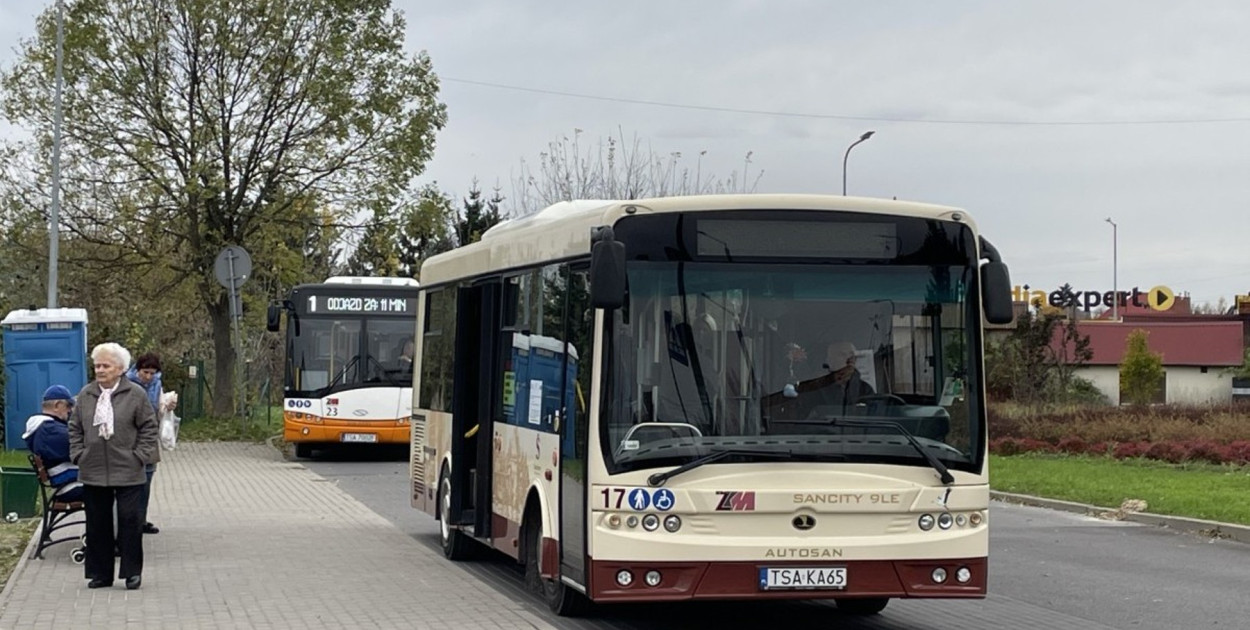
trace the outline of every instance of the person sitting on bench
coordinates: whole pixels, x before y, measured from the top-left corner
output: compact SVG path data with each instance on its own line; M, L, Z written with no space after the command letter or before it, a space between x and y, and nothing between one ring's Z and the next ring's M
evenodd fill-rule
M73 394L63 385L53 385L44 392L42 399L42 412L29 418L23 436L29 451L40 458L48 476L49 482L55 489L54 500L65 502L83 501L83 486L78 480L78 467L70 461L67 421L74 404Z

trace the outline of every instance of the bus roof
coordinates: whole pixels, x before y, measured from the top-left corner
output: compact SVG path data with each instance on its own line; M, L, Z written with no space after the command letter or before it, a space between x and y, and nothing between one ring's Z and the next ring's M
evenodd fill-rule
M356 276L334 276L327 279L324 284L349 284L372 285L401 286L418 286L418 281L412 278L396 277L378 277Z
M591 228L613 224L630 210L629 214L766 209L846 211L951 220L954 213L964 214L960 221L976 228L963 209L939 205L873 198L801 194L732 194L728 195L699 195L630 200L580 200L559 202L532 214L504 221L486 231L480 241L428 258L421 267L421 285L432 285L489 272L589 254Z

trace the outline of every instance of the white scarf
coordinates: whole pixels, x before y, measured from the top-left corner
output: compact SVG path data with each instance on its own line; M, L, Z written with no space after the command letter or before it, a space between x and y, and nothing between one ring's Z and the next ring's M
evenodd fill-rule
M112 394L117 388L116 383L112 389L105 389L101 388L101 393L95 411L92 425L98 427L99 434L102 439L107 440L112 437L114 430L114 416L112 402Z

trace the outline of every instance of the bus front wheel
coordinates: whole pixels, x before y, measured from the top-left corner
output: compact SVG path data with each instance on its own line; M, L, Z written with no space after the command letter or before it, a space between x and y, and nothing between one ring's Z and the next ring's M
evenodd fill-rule
M463 560L470 557L472 541L467 538L460 529L451 526L449 516L451 508L451 484L449 472L445 468L439 487L439 512L441 545L445 557L453 561Z
M847 614L856 615L871 615L879 613L887 606L889 598L849 598L835 600L838 610Z
M301 443L296 443L294 446L294 453L297 458L307 459L311 458L313 450L311 444Z
M526 584L530 591L538 594L552 611L559 616L574 617L585 614L590 606L590 600L583 594L566 585L558 579L545 579L540 572L540 563L542 543L541 521L536 512L532 510L527 513L523 527L523 533L525 537L525 572Z

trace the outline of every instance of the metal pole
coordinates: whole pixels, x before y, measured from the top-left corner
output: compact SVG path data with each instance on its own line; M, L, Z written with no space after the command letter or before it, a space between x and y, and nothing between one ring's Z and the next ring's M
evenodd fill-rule
M229 308L234 332L236 357L235 358L234 392L232 392L234 399L236 412L238 412L241 402L239 396L241 373L239 364L242 356L242 341L239 327L237 303L238 298L237 291L237 278L234 265L235 254L233 250L228 250L227 255L230 277L230 299Z
M1113 321L1118 321L1118 305L1120 298L1118 291L1118 226L1109 216L1106 220L1113 228Z
M61 133L63 115L62 100L64 35L63 31L64 7L62 0L56 0L57 16L56 63L55 73L53 146L51 168L51 198L49 222L49 259L47 296L48 308L56 308L58 304L59 225L61 177L60 173Z
M842 195L846 197L847 189L847 163L851 149L870 138L876 131L867 131L856 141L849 146L844 154L844 158L842 172Z

